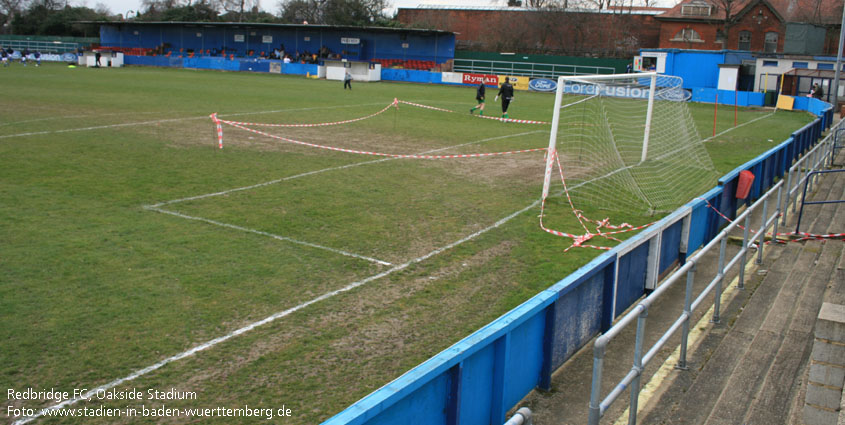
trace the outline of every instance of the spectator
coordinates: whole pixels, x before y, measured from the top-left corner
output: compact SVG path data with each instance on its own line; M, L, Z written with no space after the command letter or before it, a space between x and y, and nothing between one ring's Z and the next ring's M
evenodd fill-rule
M286 55L287 56L284 56L283 62L286 64L291 63L291 59L290 56Z
M813 97L820 100L822 99L824 95L824 91L822 87L817 83L813 85L812 96Z

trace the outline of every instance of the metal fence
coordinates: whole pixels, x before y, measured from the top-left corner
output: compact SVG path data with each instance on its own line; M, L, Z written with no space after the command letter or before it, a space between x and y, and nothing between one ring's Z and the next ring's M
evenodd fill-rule
M588 75L597 74L612 74L616 73L615 68L599 66L575 65L565 65L538 63L498 61L467 59L455 59L453 69L456 72L503 75L525 76L537 78L544 78L555 79L560 76Z
M766 232L770 227L777 235L779 218L792 201L794 211L800 187L803 183L811 184L817 171L831 161L836 131L843 124L841 120L826 138L795 163L789 170L785 186L783 178L775 184L754 203L749 206L700 250L689 258L679 269L671 274L657 289L631 309L628 313L596 340L594 344L594 362L589 409L589 425L596 425L609 407L616 400L630 387L630 395L628 425L637 424L637 408L641 385L640 380L645 365L652 361L675 333L681 330L681 338L678 368L682 369L686 367L687 346L692 312L703 306L709 295L713 294L713 322L719 322L722 285L727 272L739 264L738 288L744 288L744 267L751 244L756 244L758 265L762 259ZM607 345L627 327L636 323L637 327L633 355L633 362L630 372L602 399L602 378ZM687 283L682 313L650 348L644 347L645 331L649 308L683 277ZM719 253L717 274L698 295L692 293L696 267L702 256L717 248ZM728 234L743 223L742 247L730 259L726 258ZM760 223L751 234L751 215L761 208ZM770 205L776 196L775 211L770 214ZM797 144L801 141L796 138L793 143ZM786 187L786 198L783 192Z
M0 38L0 47L12 49L18 51L28 50L32 52L38 51L44 53L65 53L69 52L74 53L81 47L81 43L76 42L54 41L38 40L8 39Z

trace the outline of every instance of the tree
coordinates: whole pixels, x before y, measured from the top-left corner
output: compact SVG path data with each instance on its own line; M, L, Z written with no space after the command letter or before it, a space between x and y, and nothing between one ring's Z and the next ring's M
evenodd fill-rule
M296 24L300 24L304 22L315 23L321 23L323 20L322 10L324 6L322 1L318 0L288 0L280 3L279 7L281 11L280 16L281 21L285 23Z
M11 29L11 23L19 13L26 8L26 0L0 0L0 24L3 28L2 33L8 33Z
M34 35L86 36L97 32L89 25L79 23L81 21L107 21L113 18L107 14L103 14L86 7L80 7L60 6L54 3L39 2L31 4L27 10L17 15L12 22L12 32L17 34Z
M301 23L305 21L314 24L342 25L357 26L373 25L377 22L382 22L387 19L382 12L386 5L385 0L289 0L279 4L281 11L280 17L283 22L290 23Z

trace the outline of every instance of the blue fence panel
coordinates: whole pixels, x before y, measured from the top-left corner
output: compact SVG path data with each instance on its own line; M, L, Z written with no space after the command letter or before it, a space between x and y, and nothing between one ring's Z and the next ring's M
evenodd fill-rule
M314 64L309 64L290 63L282 65L282 74L305 75L318 75L318 65Z
M438 84L442 82L442 74L440 73L424 71L399 69L382 68L381 75L381 80L394 81L401 81L423 83L433 83Z
M663 231L661 242L660 256L658 268L658 272L661 274L668 270L681 260L681 254L680 250L683 225L683 221L678 221Z
M611 327L612 283L615 271L616 253L605 253L584 266L574 273L552 286L548 291L557 294L557 300L553 306L549 339L546 344L551 343L549 352L548 376L588 341L600 331Z
M618 272L616 276L615 301L616 306L614 314L614 318L618 317L624 310L643 295L645 287L647 268L647 260L649 249L649 243L644 243L618 258Z
M494 366L494 345L488 345L474 355L463 361L460 383L458 415L455 422L467 425L488 425L490 421L490 413L492 409L492 398L493 376L491 372Z
M698 198L686 204L693 209L691 216L690 233L688 244L688 252L692 252L703 246L714 237L719 231L721 218L711 208L708 203L714 208L719 208L722 197L723 188L721 186L712 189Z
M539 384L544 359L542 349L546 321L545 314L536 314L524 323L513 330L510 334L510 341L505 374L504 403L502 413L502 419L509 408L514 405Z
M729 105L735 105L744 107L753 106L764 106L764 93L742 91L718 90L713 88L699 87L693 87L691 101L695 102L714 103L717 99L718 94L718 104Z

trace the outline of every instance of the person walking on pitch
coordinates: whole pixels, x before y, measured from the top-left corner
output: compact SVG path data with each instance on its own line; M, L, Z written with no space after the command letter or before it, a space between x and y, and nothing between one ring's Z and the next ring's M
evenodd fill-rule
M348 68L345 72L344 81L344 91L347 87L351 90L352 90L351 86L352 76Z
M509 77L506 77L504 82L501 86L499 91L495 99L497 102L500 95L502 98L502 118L508 118L508 108L513 99L513 87L510 83Z
M479 85L477 89L476 99L478 103L476 106L470 109L470 114L472 114L476 109L480 110L479 115L483 115L485 103L485 95L486 89L483 80Z

